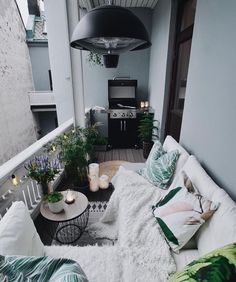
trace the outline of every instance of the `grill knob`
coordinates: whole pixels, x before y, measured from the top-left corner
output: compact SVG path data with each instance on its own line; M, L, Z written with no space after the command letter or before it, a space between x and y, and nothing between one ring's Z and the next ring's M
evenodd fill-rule
M133 113L130 113L130 117L133 117Z
M125 113L122 113L122 117L125 117Z
M113 117L117 117L117 114L115 113L113 113Z

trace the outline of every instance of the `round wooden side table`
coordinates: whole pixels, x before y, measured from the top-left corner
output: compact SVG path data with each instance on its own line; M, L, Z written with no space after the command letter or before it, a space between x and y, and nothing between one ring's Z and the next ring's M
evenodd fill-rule
M40 212L47 222L47 229L49 236L57 241L62 244L71 244L78 240L87 226L88 218L89 216L88 201L87 197L83 194L79 192L73 191L75 196L75 200L73 204L68 204L64 201L64 210L60 213L54 214L49 210L47 201L43 201L40 207ZM64 200L67 192L63 191Z

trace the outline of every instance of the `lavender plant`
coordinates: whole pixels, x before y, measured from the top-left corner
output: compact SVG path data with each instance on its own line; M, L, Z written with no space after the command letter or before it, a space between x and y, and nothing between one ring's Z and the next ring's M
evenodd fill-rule
M59 171L59 162L56 160L49 160L48 156L42 155L40 156L35 156L35 158L26 163L24 167L28 172L28 176L35 180L40 184L42 185L44 194L48 192L46 187L47 187L49 182L53 180L54 180L55 176Z

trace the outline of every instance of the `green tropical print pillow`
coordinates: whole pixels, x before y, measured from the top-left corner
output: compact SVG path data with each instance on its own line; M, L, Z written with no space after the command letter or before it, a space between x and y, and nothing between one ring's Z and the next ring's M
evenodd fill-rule
M181 271L176 273L170 277L169 282L232 282L236 281L236 243L232 243L216 250L194 261L189 264Z
M16 282L23 282L27 281L34 282L38 281L43 282L88 282L85 274L79 265L75 261L67 259L56 259L48 257L37 257L5 256L0 256L0 275L1 281Z
M153 159L146 163L146 167L139 171L138 173L144 177L151 183L156 186L163 189L167 189L169 186L169 184L173 175L175 171L176 164L179 157L179 153L177 149L173 151L169 152L162 155L157 159Z

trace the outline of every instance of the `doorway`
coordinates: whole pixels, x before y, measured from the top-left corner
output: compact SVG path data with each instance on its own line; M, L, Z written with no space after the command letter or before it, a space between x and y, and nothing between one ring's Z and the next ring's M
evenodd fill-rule
M174 50L174 56L172 68L172 76L170 88L170 96L167 118L166 131L166 135L170 135L174 137L178 141L179 141L181 129L184 106L186 94L186 89L190 56L192 39L194 23L196 7L197 0L179 0L178 2L176 22L176 28Z

